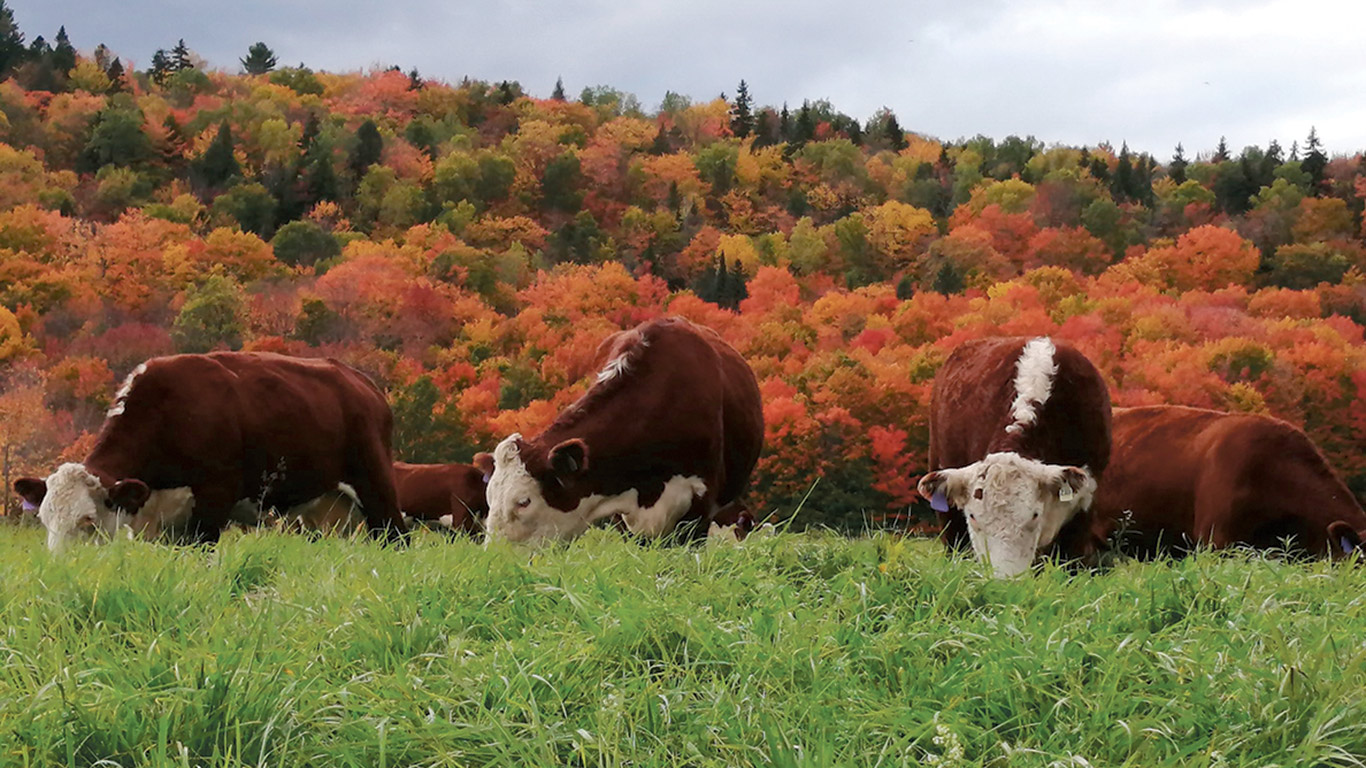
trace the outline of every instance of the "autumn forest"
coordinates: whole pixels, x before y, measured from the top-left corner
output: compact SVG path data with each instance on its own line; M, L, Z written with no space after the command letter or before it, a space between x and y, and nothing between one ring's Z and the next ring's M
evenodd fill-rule
M75 51L65 33L29 39L0 3L0 441L8 474L39 473L88 451L120 379L148 356L226 348L339 358L367 372L390 395L398 458L421 462L464 461L514 430L532 434L587 388L597 343L610 332L670 312L715 328L754 366L764 396L766 439L750 506L787 515L805 498L797 524L851 529L904 524L926 456L929 385L941 361L962 340L989 335L1052 334L1078 345L1105 374L1116 405L1171 403L1272 414L1305 428L1360 497L1366 500L1366 227L1366 154L1328 157L1310 125L1294 144L1230 148L1217 136L1161 159L1110 145L1071 148L1030 137L932 139L888 110L857 119L823 100L765 106L757 82L704 101L668 92L655 110L609 85L531 95L515 82L442 82L396 68L336 74L280 64L262 43L229 67L204 62L182 41L154 54L144 70L111 50Z

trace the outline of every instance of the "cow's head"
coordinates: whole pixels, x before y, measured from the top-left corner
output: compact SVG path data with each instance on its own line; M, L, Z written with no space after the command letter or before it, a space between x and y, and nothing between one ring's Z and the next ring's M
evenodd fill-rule
M1347 558L1359 553L1366 554L1363 550L1363 538L1360 532L1344 521L1339 520L1329 524L1327 532L1328 545L1331 556L1335 559Z
M965 517L974 551L978 559L988 559L997 577L1011 577L1027 570L1040 552L1052 544L1062 527L1079 511L1089 509L1097 483L1087 468L1046 464L1011 453L994 453L969 466L930 472L919 481L918 491L937 508L946 504L960 511Z
M579 501L583 494L574 493L573 488L587 471L589 464L588 446L580 439L566 440L552 447L543 457L523 453L528 447L519 434L513 434L499 444L492 455L481 454L475 458L476 465L490 470L486 493L489 510L486 527L489 539L499 538L515 542L537 542L547 540L570 540L582 534L592 521L588 514L589 500ZM551 500L561 500L557 507Z
M38 507L38 517L47 530L49 550L58 551L72 541L89 539L101 535L107 537L113 534L141 508L151 494L148 486L137 479L120 480L107 490L97 477L80 464L68 463L61 466L46 479L28 477L16 480L13 486L27 504Z

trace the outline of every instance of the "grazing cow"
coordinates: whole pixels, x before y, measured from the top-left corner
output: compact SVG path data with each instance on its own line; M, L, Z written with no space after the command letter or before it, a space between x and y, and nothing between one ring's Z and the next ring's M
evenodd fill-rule
M1013 576L1027 569L1039 553L1054 547L1066 557L1090 556L1088 521L1092 499L1109 457L1111 412L1107 387L1094 366L1072 346L1042 337L981 339L965 343L950 355L935 378L931 404L929 458L932 471L919 481L918 489L945 522L942 538L951 548L961 548L969 541L978 558L987 558L997 576Z
M693 535L703 537L712 523L749 525L750 517L738 501L762 449L763 421L761 400L754 374L740 355L712 331L680 318L663 318L608 337L598 348L596 383L538 436L528 441L516 433L499 443L493 454L476 455L476 464L490 474L488 536L521 542L577 538L596 520L615 518L626 530L643 537L660 537L673 531L683 521L698 521Z
M395 497L391 459L392 414L382 394L366 376L338 361L301 359L272 354L223 352L204 355L180 355L152 359L137 368L125 381L85 462L64 464L47 478L20 478L13 486L29 503L39 506L39 516L48 530L48 546L55 550L71 539L87 537L99 530L112 534L124 523L136 522L141 511L193 504L187 526L192 541L215 542L241 499L285 510L333 491L343 482L354 488L372 533L395 538L406 532Z
M395 461L394 474L400 508L407 517L457 532L474 535L482 529L482 519L488 512L485 490L485 472L472 464L412 464Z
M1155 406L1114 410L1112 461L1095 501L1093 531L1099 542L1118 534L1125 549L1141 555L1188 550L1197 543L1220 547L1241 543L1260 548L1275 548L1288 538L1307 552L1343 557L1357 550L1366 534L1366 513L1309 438L1292 424L1261 415L1228 413L1176 406Z

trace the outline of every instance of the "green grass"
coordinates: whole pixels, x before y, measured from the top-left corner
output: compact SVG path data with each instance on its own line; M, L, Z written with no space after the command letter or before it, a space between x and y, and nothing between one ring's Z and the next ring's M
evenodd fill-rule
M996 766L1361 765L1366 741L1366 569L1209 554L1178 562L1124 563L1101 575L1054 569L1007 583L986 578L973 563L947 558L934 542L787 534L735 548L642 548L604 530L536 557L423 535L408 551L387 550L364 540L320 541L268 533L230 536L212 552L126 542L49 557L39 531L0 528L0 766L146 765L383 766L429 765L758 766L992 765Z

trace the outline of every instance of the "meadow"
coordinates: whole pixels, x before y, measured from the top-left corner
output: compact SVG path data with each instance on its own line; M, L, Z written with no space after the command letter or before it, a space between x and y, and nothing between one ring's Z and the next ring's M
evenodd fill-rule
M1049 566L1015 581L992 580L972 561L946 557L936 542L881 534L853 540L817 531L752 539L742 546L643 547L604 530L536 555L422 534L407 551L384 548L365 539L316 541L267 531L228 536L214 551L123 541L52 557L38 529L0 528L0 659L0 766L498 766L509 765L657 766L1291 766L1360 766L1366 751L1365 571L1349 564L1286 561L1243 553L1204 553L1181 561L1119 562L1098 573Z

